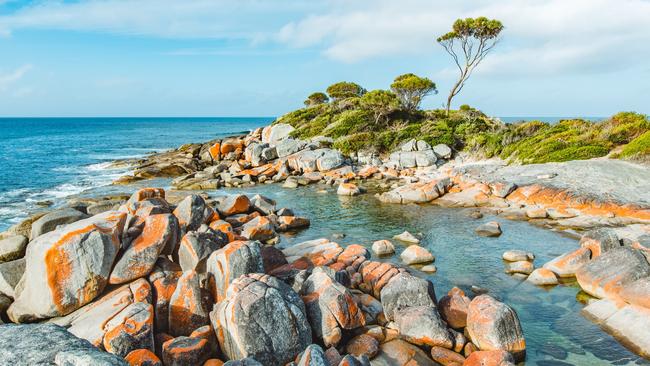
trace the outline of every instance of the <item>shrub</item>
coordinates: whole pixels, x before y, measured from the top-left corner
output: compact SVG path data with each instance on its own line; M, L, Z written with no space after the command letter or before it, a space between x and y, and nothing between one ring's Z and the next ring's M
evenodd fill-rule
M650 131L647 131L633 140L623 148L618 157L624 158L633 159L640 159L647 160L650 155Z
M436 86L434 82L427 78L420 77L414 74L408 73L397 77L391 85L391 89L397 97L404 108L411 111L417 110L419 107L423 98L430 94L437 94Z
M311 94L310 94L306 100L304 101L304 105L310 107L308 106L313 106L326 103L329 102L329 97L324 93L320 92L316 92Z
M322 131L323 135L336 138L357 132L360 132L367 128L370 123L371 125L371 116L369 112L364 110L348 110L337 115L333 120L333 122Z
M334 141L333 147L340 150L343 154L350 155L351 153L363 150L369 146L370 146L373 139L373 133L369 132L360 132L362 133L357 133L346 136L342 136Z
M351 82L339 82L329 86L326 91L330 98L337 100L342 99L353 97L357 97L361 96L365 93L365 89L359 85L355 83Z

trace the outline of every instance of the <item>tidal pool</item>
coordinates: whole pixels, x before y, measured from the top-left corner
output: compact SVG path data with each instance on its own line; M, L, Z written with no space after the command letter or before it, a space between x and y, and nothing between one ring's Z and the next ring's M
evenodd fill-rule
M458 286L471 296L470 286L474 285L488 290L490 294L512 306L518 313L527 343L527 359L522 365L556 366L567 365L650 365L650 361L645 360L627 349L598 326L582 316L580 312L584 305L575 299L581 288L573 281L549 288L541 288L524 282L504 273L504 263L500 257L506 249L523 249L534 253L536 268L560 254L578 247L578 242L559 233L531 225L523 221L512 221L489 215L477 220L468 217L468 209L453 209L427 205L399 205L381 204L371 193L355 197L341 197L336 195L335 188L318 185L285 190L277 185L259 185L254 187L239 189L225 189L208 192L212 195L243 193L251 195L259 193L276 200L279 207L290 207L298 214L310 218L312 227L292 235L283 235L278 247L283 248L305 240L326 237L343 245L360 244L369 248L374 240L389 239L395 244L397 253L390 257L373 259L400 263L399 255L407 246L391 238L405 230L423 235L422 245L434 253L437 272L429 275L417 270L420 276L429 278L435 286L437 296L442 297L452 286ZM495 220L501 223L503 234L496 239L477 236L473 230L482 223ZM333 234L346 234L343 239L334 239Z

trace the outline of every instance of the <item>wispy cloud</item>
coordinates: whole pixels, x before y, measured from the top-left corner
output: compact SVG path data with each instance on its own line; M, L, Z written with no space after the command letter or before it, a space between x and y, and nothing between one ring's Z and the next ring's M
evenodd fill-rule
M32 69L33 65L27 64L22 66L21 66L14 70L4 73L0 69L0 92L4 92L8 90L12 87L16 85L18 81L22 79L28 71Z
M435 37L447 31L455 18L484 15L502 20L506 27L504 32L505 42L480 70L483 74L519 71L547 73L566 71L606 71L612 68L628 67L632 64L639 66L646 62L650 52L645 46L650 42L650 2L646 0L554 0L544 1L502 0L497 2L484 0L460 0L451 2L442 0L405 0L398 2L387 0L361 0L352 2L333 2L334 6L320 14L313 14L287 24L277 33L277 39L293 47L322 46L324 54L332 59L347 62L356 62L375 57L400 55L406 57L428 53L435 45Z
M278 0L274 1L252 0L186 0L182 1L168 0L92 0L72 2L39 0L32 2L12 13L0 17L0 33L8 34L17 29L54 29L105 32L121 34L176 38L233 38L256 39L263 36L263 30L274 29L286 21L285 17L311 6L307 0Z

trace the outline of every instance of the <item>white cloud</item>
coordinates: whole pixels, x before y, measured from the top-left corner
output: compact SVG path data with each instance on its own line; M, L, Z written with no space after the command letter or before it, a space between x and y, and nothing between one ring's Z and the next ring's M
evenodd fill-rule
M0 69L0 92L8 91L10 87L15 86L19 80L23 78L26 73L31 69L33 65L27 64L22 66L21 66L14 70L9 72L4 73Z
M310 3L306 0L281 0L273 1L251 0L90 0L77 2L47 1L40 0L30 4L12 13L0 17L0 34L9 34L16 29L55 29L106 32L123 34L175 38L237 38L254 39L261 36L264 30L273 30L284 22L280 15L285 14L295 14Z
M452 2L441 0L404 0L399 2L388 0L359 1L351 2L333 2L334 6L326 12L286 24L277 34L277 39L295 47L322 45L325 49L324 54L333 59L346 62L355 62L374 57L402 55L409 56L428 53L436 47L434 39L448 30L455 19L482 15L502 20L506 28L503 35L504 41L479 71L484 74L518 71L549 73L582 70L603 70L645 63L649 52L645 46L650 42L650 2L646 0L524 0L479 1L461 0Z

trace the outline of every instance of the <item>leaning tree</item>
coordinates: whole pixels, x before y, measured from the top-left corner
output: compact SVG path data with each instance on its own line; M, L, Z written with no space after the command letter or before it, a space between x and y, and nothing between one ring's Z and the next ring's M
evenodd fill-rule
M406 110L413 111L417 110L423 98L430 94L437 94L436 84L428 78L418 76L412 73L408 73L397 77L391 85L391 89L398 97L402 105Z
M452 31L445 34L437 38L437 42L451 55L459 71L459 78L452 88L447 99L446 111L448 116L452 99L459 93L474 70L487 55L492 50L499 40L499 36L504 27L500 21L488 19L484 17L459 19L454 22Z

